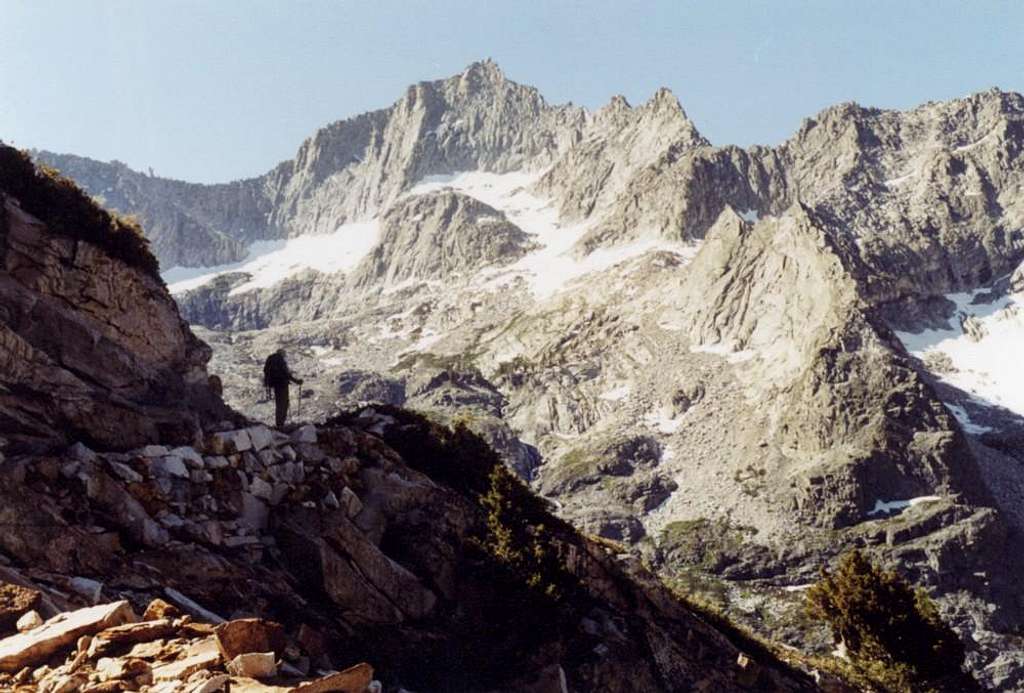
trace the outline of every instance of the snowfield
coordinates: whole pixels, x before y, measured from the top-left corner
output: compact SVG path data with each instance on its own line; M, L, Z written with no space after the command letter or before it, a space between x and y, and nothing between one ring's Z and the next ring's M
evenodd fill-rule
M976 404L1000 406L1024 416L1024 309L1024 293L1011 294L989 303L972 305L972 301L987 288L976 291L946 295L957 307L957 314L950 320L948 329L926 330L919 333L896 332L906 349L919 358L941 354L948 357L953 370L933 373L937 378L972 395ZM984 427L972 424L962 408L953 406L949 408L969 432L984 433ZM962 319L973 316L981 332L980 340L968 333L962 325Z
M600 248L580 258L575 247L591 226L586 223L563 226L558 219L558 211L550 200L532 194L528 189L544 171L500 173L473 171L440 176L427 176L403 196L416 195L450 188L475 198L503 212L509 219L532 237L539 247L511 265L485 269L470 280L481 288L497 288L511 280L522 278L537 299L552 296L585 275L605 270L627 260L657 250L670 251L690 260L696 252L697 245L660 240L643 240L608 248ZM328 274L351 271L373 248L379 239L379 222L374 220L341 225L334 233L322 235L303 235L283 240L261 241L252 244L245 259L235 263L203 268L173 267L161 274L173 295L199 287L225 273L242 272L250 274L252 278L231 291L231 295L268 287L308 269ZM421 283L410 279L408 284Z
M442 176L428 176L407 193L411 196L449 188L475 198L505 213L508 219L532 237L540 247L511 265L484 270L481 276L485 285L493 286L515 277L523 277L535 298L547 298L557 293L585 275L605 270L632 258L657 250L669 251L690 259L695 253L696 245L660 240L644 240L607 248L600 248L581 258L575 253L575 246L590 228L590 224L583 223L564 226L559 222L557 210L552 202L529 192L529 187L543 175L543 171L498 174L478 171L471 171Z
M250 280L232 290L232 295L259 288L269 287L306 269L329 273L351 270L375 246L379 236L378 222L374 221L344 224L331 234L315 235L304 235L288 239L256 242L250 246L248 256L240 262L212 267L198 268L175 267L161 273L172 294L178 294L201 286L217 276L231 272L243 272L252 275Z

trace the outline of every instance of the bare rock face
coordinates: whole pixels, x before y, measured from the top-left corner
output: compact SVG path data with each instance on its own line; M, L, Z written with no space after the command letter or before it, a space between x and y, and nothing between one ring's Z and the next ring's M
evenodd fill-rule
M844 104L833 107L806 121L796 135L778 150L787 172L789 201L801 200L839 221L856 240L856 254L860 268L851 265L866 297L876 302L943 293L982 284L1014 269L1024 251L1024 208L1015 190L1024 178L1024 158L1020 157L1024 133L1024 97L992 90L963 99L923 105L910 111L887 111Z
M568 146L584 114L581 108L548 106L536 90L508 80L494 62L486 61L472 64L462 73L443 81L422 82L409 88L405 96L391 107L328 126L303 143L295 159L278 167L267 176L267 184L274 193L273 224L291 233L332 232L338 224L386 209L401 194L424 176L470 170L502 172L541 165Z
M209 266L241 259L252 240L334 231L340 224L382 212L424 176L475 170L502 172L544 166L573 144L585 119L583 108L548 105L535 89L509 81L493 61L483 61L448 79L416 84L394 105L326 126L304 142L294 158L257 178L220 185L196 185L140 174L116 163L107 164L73 156L36 151L36 159L61 170L114 210L139 215L150 235L156 255L163 265Z
M697 346L719 345L729 351L749 351L761 357L747 376L757 392L775 401L775 434L786 451L791 472L805 479L792 501L807 522L833 527L859 521L882 495L922 496L937 490L975 503L989 500L979 471L954 420L906 360L887 346L891 338L886 329L875 325L833 238L841 233L804 207L796 207L782 217L750 226L727 212L713 230L693 263L685 289L684 304L690 306L690 337Z
M405 198L390 208L381 220L381 236L379 242L356 271L353 281L356 286L378 284L384 287L396 285L410 279L442 280L491 266L508 264L522 257L531 247L529 236L507 219L503 213L471 197L449 190Z
M661 89L644 105L633 109L622 96L615 97L609 104L592 115L579 136L580 140L551 168L537 184L538 191L558 199L562 216L569 220L578 220L607 213L629 186L634 175L656 161L669 149L682 150L709 145L688 118L676 98L666 89Z
M159 439L189 441L199 429L199 411L215 412L220 405L209 389L205 367L211 351L193 336L158 278L129 266L89 243L53 233L41 222L21 209L16 199L2 193L0 233L0 430L13 448L49 446L78 439L106 447L130 447Z

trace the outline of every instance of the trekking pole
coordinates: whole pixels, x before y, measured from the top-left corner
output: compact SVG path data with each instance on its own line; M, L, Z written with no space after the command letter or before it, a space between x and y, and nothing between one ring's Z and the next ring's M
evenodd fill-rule
M298 393L296 408L296 418L299 418L301 415L302 383L297 383Z

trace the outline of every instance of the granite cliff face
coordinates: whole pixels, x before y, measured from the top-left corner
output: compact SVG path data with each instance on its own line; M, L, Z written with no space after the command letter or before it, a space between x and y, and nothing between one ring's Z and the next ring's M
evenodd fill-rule
M484 60L448 80L418 83L391 107L326 126L302 144L293 160L281 164L260 178L213 186L194 185L137 174L118 164L103 164L71 156L36 151L36 159L63 171L113 209L138 215L151 234L154 251L164 265L211 266L242 259L245 246L257 239L332 232L340 225L381 212L424 176L449 174L463 170L510 171L547 162L568 147L586 116L581 108L548 106L535 89L509 81L493 62Z
M819 628L799 626L800 589L845 547L861 546L929 590L968 644L972 669L987 685L1012 691L1024 678L1018 631L1024 608L1015 580L1024 528L1024 410L1015 399L989 400L1000 374L976 375L990 356L1002 358L1019 321L1024 234L1021 200L1024 98L996 90L899 112L842 104L808 119L793 137L776 147L715 147L702 137L667 90L635 108L619 97L597 112L547 105L534 90L509 82L492 63L479 63L450 79L416 85L395 106L326 127L305 144L296 158L257 180L267 202L265 238L291 237L280 247L210 277L170 284L184 315L214 347L211 369L224 377L227 401L255 416L270 418L257 381L264 354L286 343L296 370L308 376L303 406L323 418L370 400L415 407L480 433L521 477L556 504L557 514L588 532L630 545L667 579L686 586L750 627L798 647L831 649ZM368 253L342 270L329 271L290 252L295 240L364 234ZM945 339L993 348L967 362ZM252 239L226 227L224 233L244 244Z

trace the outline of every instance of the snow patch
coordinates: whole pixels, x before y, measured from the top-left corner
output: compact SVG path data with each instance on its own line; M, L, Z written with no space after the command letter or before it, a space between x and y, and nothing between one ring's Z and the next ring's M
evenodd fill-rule
M809 589L813 586L813 583L808 583L804 584L783 586L782 589L787 592L800 592L805 591Z
M953 369L934 373L935 377L974 396L979 404L1002 406L1020 415L1024 415L1024 362L1021 358L1021 346L1024 342L1024 293L1015 293L986 304L972 305L973 299L987 288L971 292L950 294L945 297L956 304L956 313L945 329L929 329L918 333L900 332L896 333L910 353L922 359L929 355L945 355ZM962 317L973 316L983 335L979 340L967 334L962 326Z
M958 405L946 402L945 405L959 422L966 433L977 434L982 434L994 430L990 427L984 426L972 423L971 419L965 409Z
M901 184L906 182L917 175L919 173L915 171L905 175L883 181L883 184L887 187L895 187Z
M994 133L994 132L990 132L981 138L969 144L961 146L956 147L955 150L957 152L962 152L969 151L977 147L990 138Z
M943 498L940 496L931 495L902 500L885 501L877 498L873 509L867 513L869 516L879 514L889 514L895 511L901 511L905 509L922 503L939 501Z
M704 353L713 354L725 357L729 363L742 363L750 360L756 357L757 353L752 350L739 350L735 348L735 344L728 342L722 342L722 343L706 344L691 346L690 349L691 353Z
M422 194L450 188L475 198L503 212L506 218L532 237L539 247L512 264L504 267L486 269L478 277L484 287L497 285L510 279L522 278L536 298L546 298L557 293L585 275L605 270L627 260L657 250L672 252L687 260L696 256L697 245L661 240L645 240L607 248L600 248L582 258L574 257L575 245L591 227L587 222L563 226L558 219L558 211L551 200L533 194L528 188L543 175L543 171L523 171L499 174L479 171L471 171L447 175L427 176L409 191L409 195Z
M249 247L247 257L240 261L213 267L199 268L173 267L161 274L172 295L200 287L220 275L231 272L242 272L252 275L249 280L231 291L230 296L255 289L269 287L303 270L310 269L328 274L351 269L364 257L377 242L379 231L378 222L374 221L344 224L331 234L303 235L287 239L255 242Z
M674 433L679 430L683 422L681 416L677 417L672 417L662 412L651 412L643 416L643 422L661 433L668 435Z

